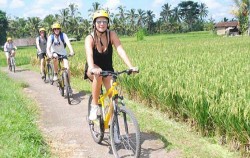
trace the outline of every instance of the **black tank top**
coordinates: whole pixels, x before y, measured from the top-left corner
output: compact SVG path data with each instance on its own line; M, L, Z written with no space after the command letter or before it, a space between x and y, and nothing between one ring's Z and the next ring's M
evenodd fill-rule
M107 43L109 43L107 49L106 48L105 52L100 53L97 49L96 46L94 46L93 51L93 56L94 64L98 66L103 70L108 71L114 71L113 67L112 58L113 50L110 38L109 38L109 42ZM110 37L110 32L107 33L109 33L109 37ZM94 40L93 36L91 35L93 39Z

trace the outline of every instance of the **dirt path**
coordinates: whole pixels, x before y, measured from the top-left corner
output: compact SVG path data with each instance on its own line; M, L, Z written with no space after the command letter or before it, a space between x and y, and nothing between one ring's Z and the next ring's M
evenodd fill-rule
M40 111L40 115L39 124L40 128L45 136L49 145L50 145L53 155L64 158L73 158L77 157L88 158L113 158L112 151L108 143L107 139L100 145L95 143L91 137L86 119L87 113L87 105L88 95L83 92L77 92L75 89L73 93L74 100L73 105L69 105L66 100L59 93L58 88L42 81L39 74L35 72L24 69L17 68L16 73L9 72L6 68L2 68L1 70L8 73L8 75L16 80L20 80L28 83L29 87L24 90L31 98L35 99L38 104ZM146 158L164 158L166 157L171 158L180 157L180 153L178 151L174 151L167 153L164 149L164 144L155 137L146 133L142 133L142 144L141 157Z

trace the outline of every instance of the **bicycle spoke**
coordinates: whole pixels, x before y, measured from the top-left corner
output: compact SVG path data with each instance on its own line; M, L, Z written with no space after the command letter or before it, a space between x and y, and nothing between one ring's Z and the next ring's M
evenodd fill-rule
M117 157L121 157L132 156L139 157L140 153L140 133L137 121L136 120L132 113L127 109L125 107L121 107L119 114L117 116L116 122L113 118L112 124L112 128L113 128L111 131L112 136L111 143L114 155ZM116 123L118 120L119 132L119 137L120 143L116 143L115 133L114 126L117 126Z

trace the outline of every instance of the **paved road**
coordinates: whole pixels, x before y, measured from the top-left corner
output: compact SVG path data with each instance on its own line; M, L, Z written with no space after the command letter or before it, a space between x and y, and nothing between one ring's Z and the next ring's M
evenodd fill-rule
M23 69L17 68L16 73L9 72L7 69L3 68L0 70L7 72L11 78L23 81L29 85L29 87L24 89L28 96L34 99L38 104L40 112L39 126L43 133L47 141L51 148L53 155L64 158L76 158L80 157L85 158L113 158L112 151L106 138L104 142L100 145L95 143L91 137L86 119L87 113L87 105L88 95L82 91L78 92L73 89L73 96L74 98L73 105L69 105L66 98L65 100L59 93L58 88L42 81L39 73L34 72L27 69ZM156 138L156 137L146 133L142 133L142 144L141 157L146 158L161 158L168 157L168 158L180 156L178 151L172 151L168 153L164 150L164 144Z

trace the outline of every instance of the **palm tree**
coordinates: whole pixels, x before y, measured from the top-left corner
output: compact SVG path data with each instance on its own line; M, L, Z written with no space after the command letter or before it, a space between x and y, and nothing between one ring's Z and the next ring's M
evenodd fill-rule
M136 10L138 11L137 23L137 27L138 26L142 28L145 22L145 20L146 16L145 18L146 12L144 10L140 9Z
M129 29L130 33L134 33L135 29L135 21L138 16L138 14L136 14L136 10L135 9L131 9L126 12L128 13L125 13L126 17L127 20L130 27Z
M65 30L67 29L67 27L69 20L69 9L67 8L63 9L62 9L58 12L60 12L59 19L58 19L60 23Z
M175 7L172 11L172 16L173 20L177 23L180 23L181 21L179 12L179 8L177 7Z
M75 16L80 15L80 12L77 12L78 8L78 5L74 4L75 3L70 3L69 6L70 16L74 18Z
M116 22L115 20L117 27L118 25L121 30L121 33L124 35L126 31L126 25L125 21L126 23L125 7L123 6L119 6L118 9L119 11L116 15L117 19L118 18Z
M31 37L36 37L38 33L39 28L41 20L39 17L28 17L27 24L26 25L28 29L29 27Z
M93 4L92 2L92 7L94 7L88 10L89 13L89 17L91 17L91 22L92 20L92 19L94 12L102 8L100 8L100 3L96 2L94 2Z
M56 20L55 19L54 15L50 14L46 16L43 20L43 27L46 28L46 29L49 35L51 32L51 27Z
M147 27L147 31L150 33L152 33L153 28L152 27L154 23L153 19L155 18L155 13L154 15L153 11L149 10L146 11L146 16L145 20Z
M198 8L199 8L200 12L200 18L202 22L203 20L203 18L207 17L208 13L208 9L207 11L208 8L205 3L201 3Z
M169 18L170 18L172 12L171 8L171 4L170 6L167 2L167 4L165 4L162 6L162 10L160 14L160 15L165 22L169 22Z

